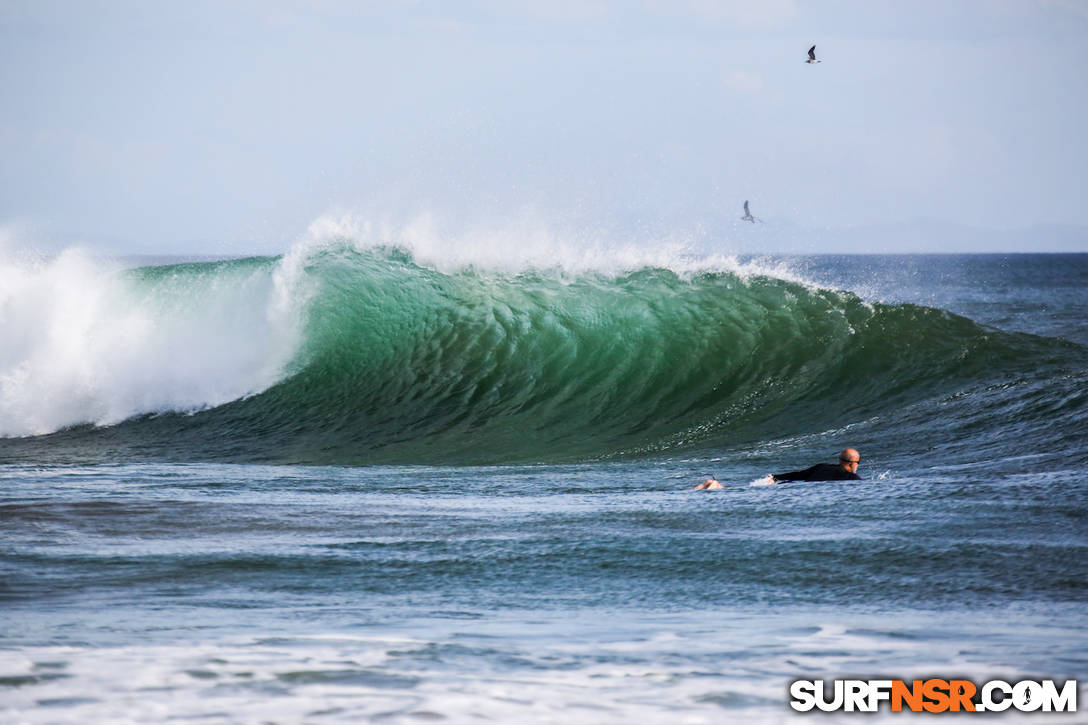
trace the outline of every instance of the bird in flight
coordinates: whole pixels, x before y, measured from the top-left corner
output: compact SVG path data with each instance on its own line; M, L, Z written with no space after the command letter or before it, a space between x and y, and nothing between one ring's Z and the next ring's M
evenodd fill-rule
M808 50L808 60L805 62L811 64L819 63L822 61L817 60L815 56L815 44Z
M749 201L745 199L743 207L745 214L741 219L744 221L746 221L754 223L760 220L752 215L749 208Z

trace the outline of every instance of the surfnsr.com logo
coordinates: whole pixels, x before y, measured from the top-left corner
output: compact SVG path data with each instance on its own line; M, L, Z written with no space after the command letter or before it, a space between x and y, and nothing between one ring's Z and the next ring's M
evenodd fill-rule
M1025 680L1014 683L993 679L979 686L968 680L931 678L926 680L835 679L829 693L823 680L796 680L790 684L790 705L795 711L806 712L816 709L821 711L876 712L886 702L893 712L907 711L933 713L956 712L1002 712L1011 708L1023 712L1077 712L1077 680L1066 680L1060 688L1053 680Z

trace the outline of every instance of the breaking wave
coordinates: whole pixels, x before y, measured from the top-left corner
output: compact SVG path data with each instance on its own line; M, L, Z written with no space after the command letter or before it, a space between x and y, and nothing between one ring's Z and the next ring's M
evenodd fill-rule
M844 421L891 414L915 403L1044 368L1083 370L1085 350L1068 342L994 330L939 309L868 302L850 292L818 288L780 271L741 264L731 258L693 258L674 250L592 252L550 248L546 254L446 255L424 244L388 244L322 229L284 256L131 268L105 267L71 251L48 263L0 265L0 320L5 335L0 358L0 457L49 456L142 458L320 463L473 463L580 460L663 453L822 430Z

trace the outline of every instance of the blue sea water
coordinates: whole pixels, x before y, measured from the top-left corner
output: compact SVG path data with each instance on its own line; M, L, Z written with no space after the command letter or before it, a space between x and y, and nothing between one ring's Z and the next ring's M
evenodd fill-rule
M786 722L808 718L789 709L788 686L795 679L944 677L1085 680L1088 585L1088 255L880 256L653 260L619 270L451 267L403 249L363 249L341 242L282 257L106 269L78 256L0 269L7 283L0 306L0 721L33 723L272 722ZM847 444L860 449L862 482L764 484L764 474L832 460ZM1030 722L1085 722L1083 715L1033 715ZM709 474L724 483L721 491L692 491Z

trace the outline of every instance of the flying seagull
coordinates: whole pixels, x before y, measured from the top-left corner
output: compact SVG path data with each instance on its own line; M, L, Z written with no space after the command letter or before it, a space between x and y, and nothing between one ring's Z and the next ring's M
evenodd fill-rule
M746 221L754 223L760 220L752 215L749 208L749 201L745 199L743 207L745 214L741 219L744 221Z
M813 64L822 62L815 58L815 44L808 50L808 59L805 63Z

